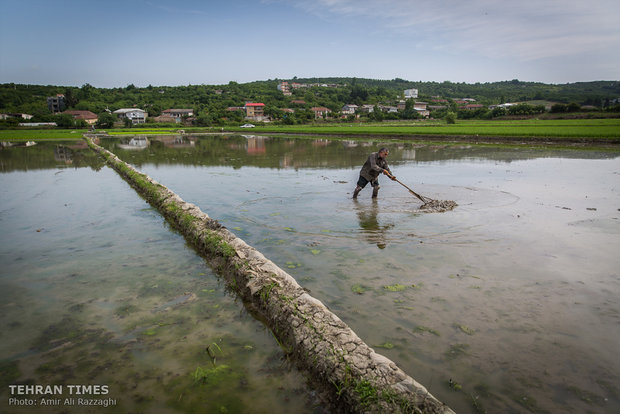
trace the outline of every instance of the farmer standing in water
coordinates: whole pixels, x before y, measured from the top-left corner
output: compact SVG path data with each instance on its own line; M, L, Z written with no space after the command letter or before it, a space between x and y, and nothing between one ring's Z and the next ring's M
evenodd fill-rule
M389 153L388 148L381 148L378 152L372 153L370 155L362 167L357 184L353 194L353 198L356 199L360 191L370 182L373 189L372 198L376 198L378 193L379 187L378 177L382 172L393 180L397 179L392 174L388 166L386 159Z

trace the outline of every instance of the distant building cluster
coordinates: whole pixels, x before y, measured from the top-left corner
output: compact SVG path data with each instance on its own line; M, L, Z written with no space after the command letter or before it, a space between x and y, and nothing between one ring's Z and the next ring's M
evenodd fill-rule
M292 95L291 89L306 88L317 87L336 88L344 85L338 84L316 83L302 83L282 81L277 85L277 89L281 91L286 97Z

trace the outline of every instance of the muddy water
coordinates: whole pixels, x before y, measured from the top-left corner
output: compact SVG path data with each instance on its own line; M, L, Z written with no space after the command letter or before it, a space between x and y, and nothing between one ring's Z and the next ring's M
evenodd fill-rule
M208 137L158 137L141 150L124 150L116 139L102 144L207 212L289 272L352 327L370 345L393 360L458 412L614 412L620 410L618 364L620 309L616 299L620 291L620 221L620 153L605 151L389 144L391 171L419 194L435 199L456 201L459 207L446 213L420 213L420 201L398 184L382 178L378 200L370 199L370 187L363 190L356 202L350 198L361 165L369 153L385 143L226 136ZM312 397L287 394L304 383L280 365L272 338L247 318L201 261L139 200L132 199L129 207L107 206L109 196L91 197L83 214L102 228L115 227L113 246L148 227L134 216L155 224L157 237L145 236L136 244L147 252L132 255L130 246L100 247L98 265L88 267L100 285L104 269L119 275L79 301L64 292L64 299L49 300L44 293L51 287L62 298L62 289L74 285L91 292L89 284L45 283L49 277L43 270L33 271L32 259L12 257L46 233L26 218L9 233L15 242L28 235L20 247L5 248L5 230L18 204L41 210L51 178L39 189L40 176L28 180L30 195L5 207L5 194L24 192L24 179L39 173L2 174L2 261L13 264L1 273L3 283L16 277L23 300L2 300L6 307L13 302L50 309L34 331L16 325L17 316L3 318L6 329L21 329L8 337L21 344L39 344L41 333L63 317L84 318L103 336L128 341L131 355L114 350L145 370L127 370L149 384L164 384L177 399L181 392L173 386L174 375L209 367L201 348L218 341L218 334L234 344L223 365L241 364L245 378L239 379L231 367L228 389L253 389L261 382L246 377L263 372L272 381L264 387L283 411ZM224 331L219 317L207 317L218 304L217 312L238 313L245 327ZM67 279L80 255L66 250L56 265ZM80 238L76 245L83 246L97 232L84 225L68 233ZM106 193L131 195L131 190L111 176ZM153 296L149 294L183 275L181 288ZM181 396L201 403L191 378ZM82 169L72 174L93 176L87 181L100 183L107 168L96 173ZM55 237L49 238L43 258L59 249ZM157 363L165 365L173 377L158 377ZM59 212L55 216L60 228L73 221ZM18 356L14 349L8 354L21 361L44 357L37 355ZM135 394L129 380L124 381L122 396ZM50 371L71 364L46 360ZM169 409L187 409L191 404L177 407L168 395ZM94 360L100 355L108 355L93 344ZM187 347L172 340L187 336ZM19 378L38 378L38 370ZM148 259L135 266L136 255ZM53 169L43 174L48 178L60 170ZM66 193L55 204L65 204ZM8 191L3 183L15 181ZM108 270L102 263L117 263ZM246 344L255 351L246 354ZM120 375L107 376L114 382Z

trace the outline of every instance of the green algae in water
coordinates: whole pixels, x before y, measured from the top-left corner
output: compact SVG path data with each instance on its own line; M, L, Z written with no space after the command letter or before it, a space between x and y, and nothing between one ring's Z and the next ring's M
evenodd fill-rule
M133 313L137 312L140 309L134 305L130 304L126 304L119 307L115 310L114 314L120 318L123 318Z
M432 334L436 336L440 336L439 332L431 328L424 326L420 325L415 328L415 332L419 332L423 333L427 332Z
M380 345L376 345L376 347L380 348L389 349L393 349L395 347L394 344L393 344L389 342L386 342Z
M468 335L474 335L475 331L475 330L465 325L457 324L456 324L453 326L459 329L459 330Z
M311 252L313 255L317 255L321 253L321 250L316 249L312 249Z
M353 292L360 295L364 293L368 290L368 288L360 284L356 284L351 287L352 292Z
M452 344L449 349L444 355L446 359L451 360L467 355L467 350L471 347L467 344Z
M396 284L392 285L384 285L383 288L388 291L392 292L396 292L403 291L407 288L407 286L399 284Z
M157 330L153 328L151 328L142 332L143 335L149 336L153 336L157 334Z

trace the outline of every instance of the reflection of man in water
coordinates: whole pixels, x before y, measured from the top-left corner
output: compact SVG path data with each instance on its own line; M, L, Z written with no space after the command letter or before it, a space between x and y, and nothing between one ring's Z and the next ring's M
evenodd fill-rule
M393 227L395 225L391 224L380 226L377 216L379 210L376 202L373 201L373 204L370 210L366 208L360 208L357 212L360 227L367 240L371 243L376 244L380 249L384 249L387 245L386 234L387 230Z
M356 187L353 194L353 198L357 198L360 191L370 182L373 189L372 197L376 199L379 188L378 176L383 173L389 176L394 180L396 177L392 175L387 163L386 159L389 153L388 148L381 148L378 152L369 154L370 155L362 167Z

